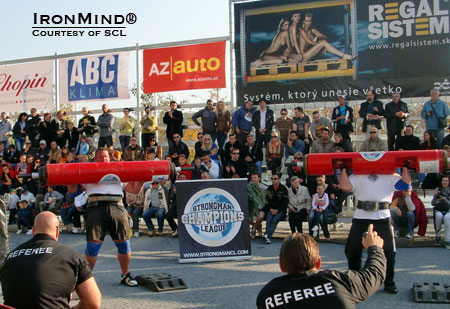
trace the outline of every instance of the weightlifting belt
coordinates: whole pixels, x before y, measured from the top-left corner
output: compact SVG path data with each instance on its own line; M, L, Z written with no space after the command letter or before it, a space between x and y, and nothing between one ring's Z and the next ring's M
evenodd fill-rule
M389 208L389 203L387 202L380 202L364 201L360 201L359 199L357 206L358 209L361 209L367 211L375 211L387 209Z

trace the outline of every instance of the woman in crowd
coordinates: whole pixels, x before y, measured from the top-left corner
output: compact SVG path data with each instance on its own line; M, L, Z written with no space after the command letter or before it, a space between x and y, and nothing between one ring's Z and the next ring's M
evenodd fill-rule
M217 131L216 133L218 145L219 150L223 150L228 134L231 128L231 115L227 108L226 107L224 102L222 101L218 101L215 112L216 112L217 127Z
M50 144L50 151L48 161L47 163L60 163L61 159L61 149L59 149L59 148L56 141L52 141Z
M217 164L219 164L219 153L217 145L212 141L212 137L208 134L204 134L203 136L203 140L201 150L202 154L207 153L205 154L209 154L211 160L212 160Z
M61 156L60 163L66 163L67 160L67 156L70 152L69 148L67 146L63 146L61 149Z
M281 164L284 153L284 146L279 137L279 133L275 131L271 133L271 139L270 143L266 146L266 159L268 167L268 177L274 174L278 173L279 169L281 168Z
M346 152L351 152L353 151L351 142L347 140L344 140L341 134L339 133L335 133L334 136L335 146L336 148L339 147L343 149L345 153Z
M449 188L450 181L450 177L446 175L441 178L441 186L436 189L431 203L434 208L434 221L436 233L436 243L440 243L441 239L442 223L444 223L444 234L445 248L450 250L450 186Z
M35 155L35 150L33 146L32 148L32 142L28 139L26 139L25 142L24 146L22 150L22 154L25 154L26 156L30 156L34 157Z
M27 113L21 112L18 118L18 121L14 124L13 129L12 128L14 141L16 147L16 151L21 152L22 150L25 145L26 135L26 125L28 117Z
M436 139L433 133L429 131L425 131L423 135L423 140L425 141L421 144L421 148L424 150L430 150L436 149L440 148L438 147Z

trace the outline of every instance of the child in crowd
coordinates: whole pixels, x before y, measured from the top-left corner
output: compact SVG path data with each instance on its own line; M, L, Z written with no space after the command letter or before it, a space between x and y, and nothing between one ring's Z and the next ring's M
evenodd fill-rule
M330 235L328 229L327 223L325 221L325 213L324 213L327 208L329 204L329 198L327 192L326 194L324 186L319 184L316 189L317 194L314 194L312 202L312 207L311 211L309 215L310 225L310 233L314 238L318 238L318 223L322 228L323 232L326 239L330 241Z

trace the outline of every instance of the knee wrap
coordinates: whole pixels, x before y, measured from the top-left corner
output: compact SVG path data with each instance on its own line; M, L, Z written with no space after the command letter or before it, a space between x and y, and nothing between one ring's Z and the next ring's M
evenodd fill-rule
M114 242L118 250L118 254L120 254L124 255L129 253L130 251L130 241L128 240L121 242Z
M85 252L86 256L91 257L95 257L97 256L100 249L102 245L102 243L99 243L87 242L87 244Z

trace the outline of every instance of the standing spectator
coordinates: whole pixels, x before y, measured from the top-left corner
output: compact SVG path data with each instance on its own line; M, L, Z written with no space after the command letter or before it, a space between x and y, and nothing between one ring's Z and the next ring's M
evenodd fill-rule
M274 124L274 112L267 107L267 103L264 99L260 99L258 102L260 109L254 112L252 118L252 125L254 126L256 134L256 143L260 144L262 148L263 147L267 147L267 145L271 140L271 135Z
M173 186L172 184L169 194L169 209L165 215L165 219L166 219L169 225L172 230L172 232L171 236L174 237L178 236L178 227L174 219L177 218L177 211L176 190L176 184L174 184ZM177 181L180 180L187 180L186 175L187 174L180 173L178 176Z
M444 148L444 146L449 145L450 147L450 134L449 134L445 136L441 145L441 148ZM450 124L447 128L447 130L450 130Z
M223 178L233 178L235 174L236 175L238 175L240 179L241 178L247 178L247 166L245 162L245 161L240 158L240 150L238 149L232 149L231 152L231 160L230 160L225 164L223 172Z
M126 192L126 198L127 210L130 215L131 215L133 223L132 226L133 233L133 237L139 237L139 218L142 217L143 212L144 208L144 190L141 190L141 192L137 194Z
M405 128L405 134L402 136L398 136L395 143L395 150L419 150L421 149L420 140L419 138L413 135L414 131L414 127L411 125L407 125Z
M446 175L441 178L441 184L435 191L431 203L434 209L434 221L436 232L436 243L439 244L441 240L442 224L444 222L444 232L445 248L450 250L450 186L449 188L450 181L450 177Z
M202 134L209 134L214 142L216 138L217 126L217 116L214 111L213 104L212 100L208 99L206 105L206 107L193 114L191 118L196 125L200 126ZM201 124L198 120L198 118L201 118Z
M309 135L310 129L310 125L311 121L309 116L305 114L302 107L296 107L294 111L295 116L292 120L292 130L297 132L299 137L299 139L303 140L306 144L306 153L309 153L310 140Z
M335 146L333 142L331 141L330 136L330 130L327 128L323 128L320 134L320 139L314 141L312 145L311 152L312 153L332 153Z
M222 100L217 103L216 109L217 129L217 134L216 132L219 151L222 151L226 140L228 136L227 136L231 128L231 115L227 108L226 110L225 104Z
M68 121L64 119L64 114L66 114L62 111L58 111L57 114L57 118L52 121L51 123L52 135L51 140L57 142L57 144L60 148L64 146L66 142L65 137L65 131L67 128Z
M12 189L11 192L11 193L8 199L7 206L8 211L9 209L9 214L8 225L15 224L16 224L16 216L20 200L18 195L16 189Z
M160 185L160 183L156 180L154 180L151 185L151 188L147 189L145 193L144 210L143 216L142 216L147 226L150 233L150 237L155 235L160 236L162 235L164 223L164 216L168 210L168 193L166 188ZM156 231L151 219L151 218L156 216L158 224L158 231Z
M97 121L97 125L100 129L99 134L100 132L100 137L98 143L98 147L108 147L113 145L112 135L114 130L113 129L114 119L112 115L109 111L107 104L103 104L102 107L103 114L99 116Z
M438 145L441 146L444 136L444 130L447 126L447 117L449 114L449 109L446 103L439 99L439 90L433 89L430 94L431 94L431 100L427 101L424 105L421 111L421 117L426 120L426 130L432 132L436 137Z
M45 113L44 115L44 119L39 125L39 134L41 141L45 141L47 145L49 145L52 139L52 133L51 118L51 114L49 113Z
M61 159L61 150L58 146L56 141L52 141L50 144L49 159L48 157L47 164L56 163L60 163Z
M263 155L262 148L260 144L256 143L254 136L250 133L247 137L247 142L244 147L243 154L242 156L247 165L247 168L250 173L257 172L260 178L262 173L262 167Z
M172 162L178 166L178 157L180 154L184 154L188 159L189 155L189 149L187 145L183 142L181 140L181 135L178 133L174 133L173 136L173 143L170 147L169 150L169 154L172 158Z
M318 229L319 231L318 225L320 224L326 240L330 240L330 235L328 229L328 225L325 219L325 212L329 205L329 199L328 195L325 191L324 185L319 184L316 189L317 193L313 195L312 203L312 207L311 211L309 215L310 229L310 233L314 238L318 238Z
M248 101L233 113L232 121L232 125L236 134L236 138L240 145L244 145L246 141L247 135L251 132L252 128L252 120L254 111L253 106L253 101Z
M288 140L286 145L285 146L284 155L287 160L290 156L294 156L294 154L300 152L304 154L305 152L305 143L301 140L299 139L296 131L292 131L289 135L289 140Z
M153 136L150 140L145 150L145 156L146 156L145 160L148 160L149 152L152 149L156 155L154 156L160 160L162 160L162 147L158 145L156 138L156 136Z
M68 149L73 153L76 149L79 139L79 134L78 130L74 126L73 122L68 122L67 127L64 134L64 145L68 144Z
M286 211L288 204L289 199L288 196L288 191L286 187L280 183L281 175L274 173L271 178L272 184L267 188L266 199L266 208L267 212L266 223L266 230L263 237L266 244L271 244L271 238L276 229L278 222L286 216Z
M145 114L140 121L141 129L141 141L144 148L147 147L152 139L156 138L156 126L157 120L156 115L152 115L152 109L150 106L146 106L145 109Z
M83 117L79 120L78 125L78 133L83 134L87 137L92 137L97 130L97 127L96 122L94 116L90 115L88 110L87 107L83 107L82 110Z
M251 181L247 184L248 192L248 198L249 212L250 224L252 225L251 234L251 238L255 238L257 230L260 238L263 236L262 232L262 228L261 224L266 216L267 209L265 208L266 200L266 185L262 184L260 174L253 172L251 175Z
M280 134L280 140L285 144L286 144L289 137L289 134L291 130L292 124L292 118L288 117L288 112L286 108L282 108L280 112L280 118L278 118L275 122L275 128Z
M299 177L294 176L290 178L291 185L288 190L289 204L288 202L289 214L289 225L292 233L298 232L303 233L302 223L307 219L308 215L308 211L311 204L311 197L306 187L300 185Z
M346 96L341 94L338 98L339 105L334 108L332 112L332 118L335 133L340 133L344 140L352 141L350 136L353 131L353 109L346 104Z
M25 142L26 136L26 126L28 117L27 113L22 112L19 116L17 121L14 125L12 130L13 134L14 142L18 151L21 152Z
M133 134L134 124L135 120L134 118L130 116L130 109L128 108L124 108L123 111L124 117L122 117L119 121L120 132L119 139L122 153L129 145L130 138ZM147 145L145 144L143 143L143 145ZM142 141L144 142L143 138Z
M26 128L27 135L30 141L32 142L33 148L37 148L40 140L39 131L39 125L41 121L39 114L37 114L37 112L36 108L31 108L29 117L27 121Z
M170 101L170 110L166 112L163 118L163 122L167 125L166 131L166 135L168 143L169 149L175 143L174 139L174 135L178 136L181 142L183 135L183 129L182 125L183 121L183 115L181 111L177 110L177 103L174 101Z
M12 125L9 120L5 111L1 113L0 126L0 143L2 143L3 144L5 149L7 149L10 143L10 135L12 131Z
M279 173L284 152L284 146L279 137L278 132L272 132L271 137L271 141L266 148L266 158L268 170L267 175L268 178L275 174Z
M310 127L310 131L314 142L315 141L319 139L320 139L322 129L328 129L329 131L329 136L331 139L333 130L332 123L329 119L325 117L321 117L319 111L314 111L312 114L312 121Z
M382 101L377 100L374 90L368 90L366 96L368 101L363 102L360 107L359 116L363 119L362 132L367 132L367 138L371 129L374 125L379 131L381 128L381 121L380 117L384 115L384 110Z
M130 141L130 145L124 149L122 156L123 161L144 161L145 159L145 152L143 148L138 145L137 144L137 138L134 136L132 136L129 141Z
M387 120L387 124L388 150L390 151L394 150L395 141L400 137L405 125L406 120L409 115L409 111L406 103L400 99L400 94L396 92L392 94L392 101L385 106L385 116Z
M424 141L421 145L421 149L425 150L429 150L438 149L438 144L434 135L431 131L425 131L423 135L423 139Z
M371 127L369 131L369 138L366 139L362 144L360 150L361 152L382 151L387 151L387 146L386 141L380 138L378 129L375 127Z
M25 234L30 235L32 234L32 230L34 218L33 215L32 206L28 204L29 203L25 200L21 200L18 205L19 205L19 208L17 212L17 222L18 230L16 234L27 233ZM24 228L28 229L27 230L26 233Z

